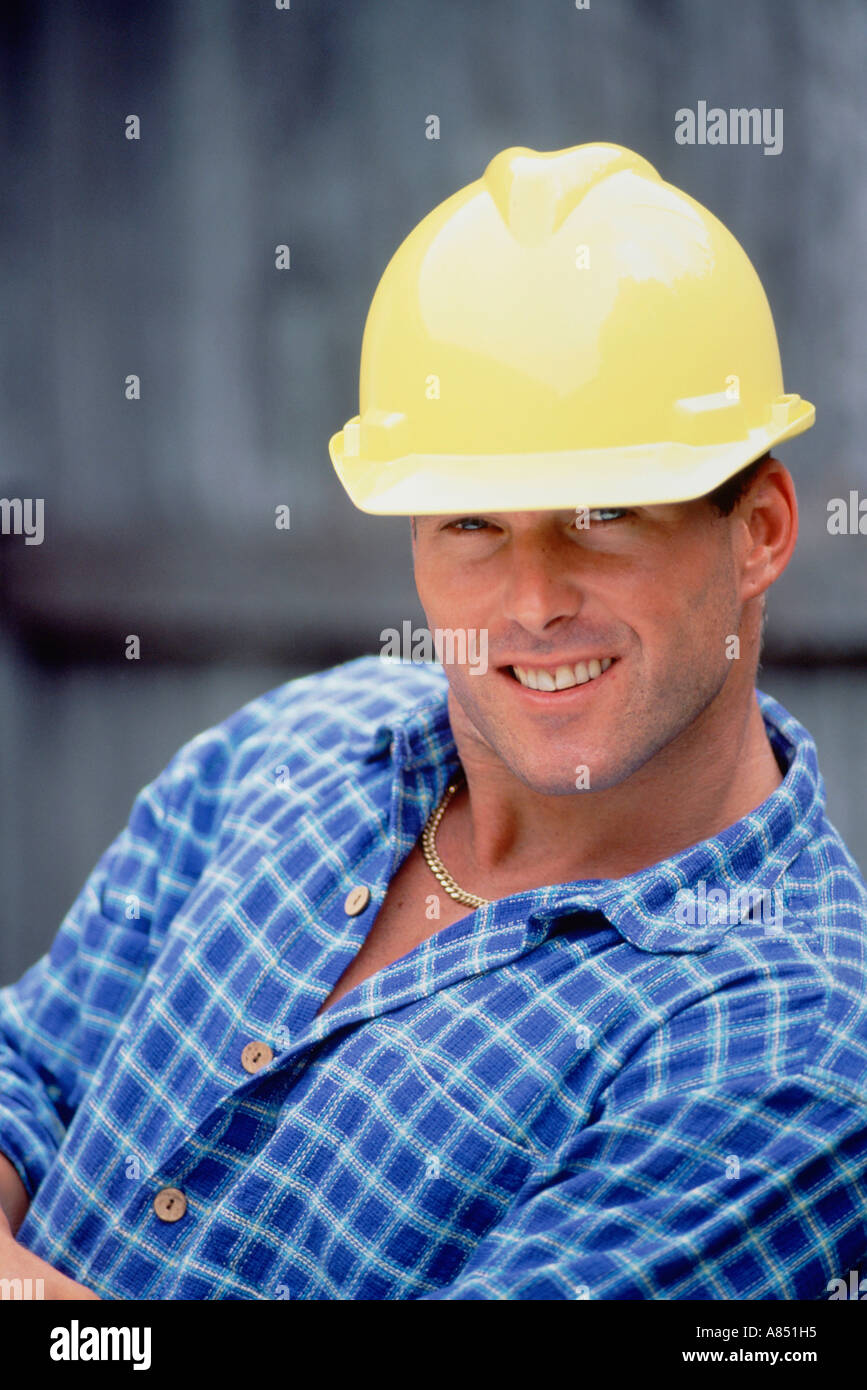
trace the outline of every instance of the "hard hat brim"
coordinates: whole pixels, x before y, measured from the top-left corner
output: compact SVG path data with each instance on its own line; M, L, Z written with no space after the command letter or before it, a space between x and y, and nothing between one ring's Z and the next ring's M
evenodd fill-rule
M689 500L705 495L780 442L805 431L815 423L815 407L801 399L786 421L751 430L747 437L727 444L695 445L673 442L527 454L408 454L389 460L372 460L344 451L344 431L339 431L329 440L329 455L339 478L354 506L365 512L378 515L445 515L496 512L663 505Z

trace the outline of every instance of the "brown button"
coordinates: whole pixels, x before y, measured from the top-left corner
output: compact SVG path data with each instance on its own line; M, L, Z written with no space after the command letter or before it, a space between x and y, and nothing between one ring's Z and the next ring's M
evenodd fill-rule
M266 1042L258 1041L250 1041L244 1047L241 1054L241 1062L244 1069L250 1073L255 1073L270 1063L274 1055L272 1048Z
M366 907L370 900L370 891L366 885L357 885L350 891L345 900L344 907L345 913L350 916L359 915Z
M182 1191L172 1186L168 1186L160 1190L153 1199L153 1208L159 1219L165 1222L174 1222L182 1218L187 1208L187 1199Z

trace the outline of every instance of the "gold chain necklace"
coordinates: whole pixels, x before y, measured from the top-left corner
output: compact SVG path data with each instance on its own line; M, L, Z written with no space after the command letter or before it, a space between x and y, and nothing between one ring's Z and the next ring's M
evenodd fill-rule
M455 880L445 867L436 849L435 840L437 830L447 807L460 784L460 777L449 785L439 804L430 814L421 835L422 850L428 867L449 896L464 905L476 908L489 905L490 901L461 889Z

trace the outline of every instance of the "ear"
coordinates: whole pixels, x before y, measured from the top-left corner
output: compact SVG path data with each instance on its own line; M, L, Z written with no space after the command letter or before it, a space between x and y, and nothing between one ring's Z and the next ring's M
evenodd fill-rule
M762 594L773 584L789 563L798 537L798 506L792 475L778 459L771 456L734 509L733 518L738 524L736 551L741 573L741 596L744 601Z

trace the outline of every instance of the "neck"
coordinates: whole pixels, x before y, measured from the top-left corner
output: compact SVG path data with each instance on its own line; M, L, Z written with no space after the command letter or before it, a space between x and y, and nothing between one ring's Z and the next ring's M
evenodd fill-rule
M449 692L450 720L467 782L454 797L438 831L437 844L447 866L462 888L489 898L553 883L592 878L620 878L666 859L689 846L718 833L756 808L779 786L782 777L766 733L754 689L748 689L732 710L730 700L715 710L713 703L694 724L623 783L608 789L556 796L538 793L527 787L471 729L460 707Z

